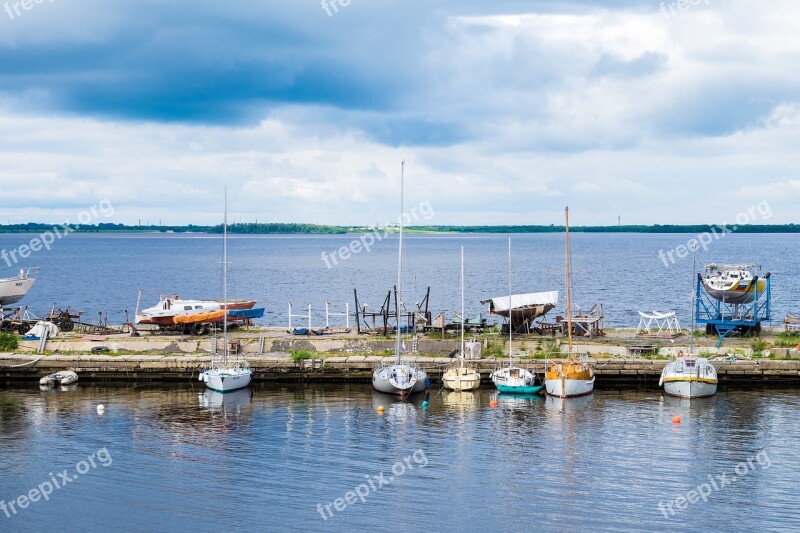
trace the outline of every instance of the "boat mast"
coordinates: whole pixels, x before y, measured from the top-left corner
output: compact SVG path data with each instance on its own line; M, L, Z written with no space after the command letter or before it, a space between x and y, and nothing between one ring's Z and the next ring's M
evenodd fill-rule
M570 251L569 228L569 211L568 206L565 209L565 220L566 242L566 285L567 307L568 333L568 354L571 361L572 359L572 317L571 294L571 258Z
M694 282L696 270L696 264L697 246L693 250L692 277L692 288L693 292L691 312L690 339L690 354L694 354L694 341L695 319L696 295L696 287L694 287Z
M223 323L223 364L227 364L228 347L227 328L227 317L228 313L227 304L227 292L228 282L227 278L228 274L227 269L227 185L224 189L224 213L223 236L223 302L224 306Z
M509 234L508 239L508 283L509 305L509 321L508 325L509 329L509 366L511 366L512 360L512 310L512 300L511 277L511 237Z
M401 307L400 303L402 295L402 260L403 242L404 222L403 218L404 208L404 168L405 160L401 161L401 183L400 206L400 229L399 238L398 261L398 275L396 295L397 334L396 337L396 363L400 365L401 359Z
M464 331L465 327L464 304L464 248L465 247L461 246L461 323L461 368L465 367L464 366L465 353L464 352Z

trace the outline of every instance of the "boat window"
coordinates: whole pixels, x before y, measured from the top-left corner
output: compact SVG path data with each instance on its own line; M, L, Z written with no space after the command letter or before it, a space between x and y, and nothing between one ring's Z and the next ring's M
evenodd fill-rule
M184 306L184 310L188 311L192 310L192 306Z
M201 305L197 305L193 308L198 309L202 309L202 306Z

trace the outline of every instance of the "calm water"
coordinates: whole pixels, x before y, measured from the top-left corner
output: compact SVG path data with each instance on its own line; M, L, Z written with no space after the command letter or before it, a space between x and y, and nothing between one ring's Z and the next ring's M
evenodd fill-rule
M67 469L71 482L8 518L0 512L0 531L33 532L53 529L83 531L234 531L379 531L668 530L700 531L797 530L800 526L797 498L800 470L796 457L800 397L796 391L725 392L712 399L692 402L664 399L661 394L603 391L583 400L522 399L500 395L496 410L487 405L494 392L436 395L424 411L418 398L405 404L373 392L368 385L261 386L222 397L189 384L132 388L80 385L73 391L41 392L35 388L0 389L0 499L12 501ZM365 500L349 504L343 498L360 486ZM706 492L707 504L689 493L699 487ZM331 508L324 521L316 504ZM684 423L673 426L672 416L681 415ZM96 412L98 402L107 406L103 415ZM377 405L386 405L385 414L376 414ZM86 459L95 453L94 466ZM697 503L677 500L687 496Z
M74 234L54 243L51 251L40 251L13 268L0 261L0 277L15 275L18 266L39 266L42 270L40 279L23 302L40 314L55 304L81 309L89 320L96 321L98 311L107 312L112 322L122 323L125 309L134 312L139 287L143 289L142 304L149 307L158 300L157 292L178 294L184 297L221 297L221 237L201 235L96 235ZM357 288L362 302L377 310L396 279L396 236L377 241L370 252L363 251L328 267L321 257L349 244L357 235L328 236L276 236L232 237L229 246L231 266L230 295L255 298L268 309L264 324L287 326L287 300L292 300L301 313L310 302L314 310L314 326L324 324L324 303L327 299L335 310L342 312L347 301L353 309L353 289ZM575 300L586 310L598 301L604 304L608 325L635 327L639 319L637 311L676 310L684 323L688 324L692 288L691 258L680 259L666 267L657 253L685 244L692 235L572 234ZM431 286L431 309L452 311L459 308L459 247L465 246L467 310L472 314L487 310L478 301L508 293L507 242L504 235L409 235L405 256L406 302L421 301L427 286ZM780 323L787 312L799 310L800 280L797 275L800 234L774 235L731 234L711 243L709 250L698 255L698 264L717 262L756 262L773 274L773 323ZM562 301L557 311L563 314L564 240L561 234L513 235L513 289L514 293L560 290ZM12 250L29 241L33 235L0 235L0 249Z

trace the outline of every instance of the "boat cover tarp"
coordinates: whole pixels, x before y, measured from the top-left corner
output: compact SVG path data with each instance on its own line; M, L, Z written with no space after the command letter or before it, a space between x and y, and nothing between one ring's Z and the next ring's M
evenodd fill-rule
M190 324L216 321L223 318L224 311L212 311L212 312L192 314L190 315L176 315L172 318L175 325L184 324Z
M228 316L233 318L248 319L253 319L262 318L265 312L265 308L253 308L249 309L241 309L231 310Z
M510 306L509 303L509 296L503 296L485 300L480 300L482 304L490 303L490 312L507 316L509 308L518 309L532 308L542 306L552 308L556 306L558 302L558 291L549 291L545 292L511 295Z
M44 321L39 321L24 335L27 337L35 337L40 340L44 334L47 330L47 338L53 338L57 336L59 331L55 323Z

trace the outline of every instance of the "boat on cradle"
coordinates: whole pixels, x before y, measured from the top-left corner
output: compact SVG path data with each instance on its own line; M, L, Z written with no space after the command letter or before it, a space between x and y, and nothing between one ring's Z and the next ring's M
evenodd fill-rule
M206 384L207 388L217 392L225 393L247 388L252 380L252 373L246 360L236 351L235 357L230 357L230 344L228 340L228 313L223 313L223 347L221 357L216 355L212 359L210 367L200 373L199 380ZM225 195L225 206L223 240L223 294L222 309L229 309L227 299L228 278L227 245L227 189Z
M49 387L70 385L78 381L78 377L77 373L71 370L67 370L51 374L41 378L39 382L40 386Z
M595 377L591 367L586 360L578 360L573 353L572 346L573 328L571 294L571 255L569 235L568 206L565 210L566 267L567 322L568 336L568 361L554 361L548 364L545 374L545 383L547 394L559 398L568 398L584 396L592 393L595 381Z
M234 311L245 310L252 310L257 314L257 310L253 310L256 302L252 300L232 300L228 302L217 300L184 300L177 296L162 296L155 306L141 310L135 314L136 323L146 325L157 325L162 327L202 322L211 323L222 323L223 316L240 320L251 317L244 317L230 316ZM230 310L227 316L223 313L224 309ZM263 309L260 315L263 316Z
M0 279L0 307L14 304L20 301L27 293L35 282L38 276L38 268L21 269L17 277Z
M512 348L512 333L514 329L511 325L511 315L509 315L509 325L508 329L509 337L509 366L494 370L491 374L490 378L499 392L503 393L520 394L538 394L543 390L543 385L537 383L536 376L530 370L513 365ZM509 236L508 241L508 249L509 293L508 302L512 301L511 290L511 239ZM507 309L513 309L512 305Z
M754 275L753 271L759 269L759 265L736 265L710 264L705 266L705 272L702 278L702 284L707 293L713 298L724 303L735 304L747 304L753 302L757 294L766 290L767 280Z
M664 391L666 395L687 399L709 397L716 393L718 382L717 372L715 367L708 359L697 356L694 352L694 333L696 292L691 311L690 352L685 355L679 351L677 357L666 365L661 374L659 385L664 387ZM696 257L696 250L694 250L692 271L694 277Z
M476 369L465 364L466 355L464 337L465 330L464 309L464 251L462 245L461 250L461 325L460 333L461 335L460 350L457 364L447 369L443 375L442 380L445 388L452 391L471 391L479 388L481 380L480 374Z
M374 371L372 381L373 386L377 391L389 394L400 395L403 399L411 394L423 392L427 389L428 374L416 366L401 362L401 346L402 328L398 327L396 335L396 356L395 363L390 365L383 365ZM403 199L404 177L404 160L401 164L400 226L398 252L398 277L395 289L395 307L398 326L400 326L402 290L402 260L404 225L404 203Z
M536 326L533 321L543 316L556 307L558 303L558 291L541 292L498 297L481 301L482 304L489 304L489 314L509 319L515 333L534 333Z

